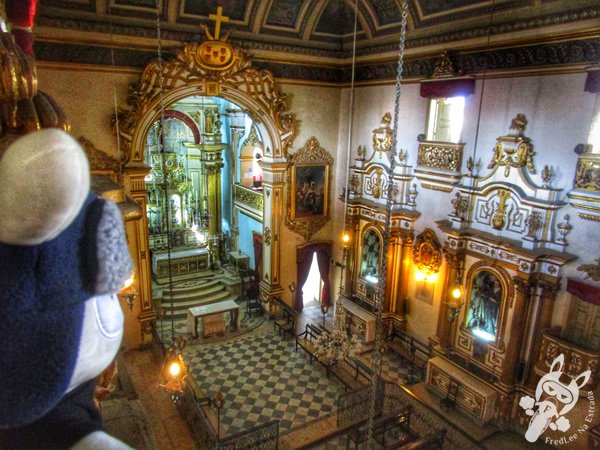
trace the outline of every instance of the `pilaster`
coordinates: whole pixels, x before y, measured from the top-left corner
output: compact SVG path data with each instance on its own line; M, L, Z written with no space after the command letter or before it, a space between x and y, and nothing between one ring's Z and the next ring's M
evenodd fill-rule
M283 220L284 202L284 185L287 163L283 158L265 157L261 163L261 167L263 171L263 201L264 205L263 226L263 274L260 285L260 297L263 302L267 302L272 298L281 294L283 290L280 285L280 275L281 229Z

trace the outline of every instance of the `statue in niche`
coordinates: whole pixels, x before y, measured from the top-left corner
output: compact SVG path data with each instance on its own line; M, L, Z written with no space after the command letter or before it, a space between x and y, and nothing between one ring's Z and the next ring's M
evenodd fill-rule
M214 116L214 112L211 110L206 110L205 113L205 121L204 119L205 125L205 133L213 133L214 125L214 121L215 117Z
M497 331L499 309L503 294L501 282L495 274L489 271L484 270L477 273L473 279L471 291L469 311L467 321L467 328L488 340L492 340L496 337Z

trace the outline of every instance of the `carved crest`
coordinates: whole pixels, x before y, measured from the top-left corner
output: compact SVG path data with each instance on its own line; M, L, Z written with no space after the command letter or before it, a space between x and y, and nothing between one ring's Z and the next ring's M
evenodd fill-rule
M523 136L523 132L527 121L524 114L519 114L511 121L510 131L509 135L497 138L497 143L494 149L494 155L487 169L493 169L499 166L505 167L504 176L509 177L511 168L521 168L526 167L532 175L536 173L533 158L534 153L530 139Z
M441 246L434 232L430 229L427 229L415 238L412 247L412 254L413 262L419 271L426 275L430 275L438 272L442 262L442 253Z

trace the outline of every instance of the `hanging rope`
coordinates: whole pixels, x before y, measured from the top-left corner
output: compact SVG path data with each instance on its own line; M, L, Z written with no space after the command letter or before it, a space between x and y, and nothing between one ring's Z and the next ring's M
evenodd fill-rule
M157 40L157 59L159 78L159 99L160 121L158 128L158 139L156 140L158 148L158 153L161 158L161 166L163 175L164 195L164 215L166 224L167 246L168 287L170 300L171 326L171 341L174 342L175 334L173 314L174 314L172 269L171 262L171 230L170 226L171 222L170 207L170 203L168 191L168 184L169 182L167 174L166 155L165 111L164 100L164 77L163 70L164 64L162 56L160 14L160 0L156 0L156 18Z
M351 79L350 102L350 112L349 117L348 132L346 162L345 190L344 201L344 220L343 222L344 232L347 232L347 215L349 192L349 183L350 161L352 142L352 134L354 112L355 100L354 96L355 82L356 49L358 12L358 0L355 0L354 8L355 8L353 41L352 58Z
M397 149L396 151L402 80L408 6L406 0L402 3L402 16L396 84L393 127L392 145L390 151L390 162L387 173L388 177L386 208L386 215L382 249L382 265L376 297L376 315L375 348L373 359L370 406L367 433L367 442L369 446L373 446L373 426L378 398L382 393L380 389L380 377L382 361L382 353L383 329L382 316L387 274L387 256L391 234L391 222L394 184L393 179L396 163Z

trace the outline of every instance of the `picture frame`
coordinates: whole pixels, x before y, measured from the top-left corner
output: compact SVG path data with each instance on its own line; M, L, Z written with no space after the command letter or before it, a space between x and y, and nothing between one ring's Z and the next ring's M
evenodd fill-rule
M331 177L333 158L327 151L322 148L315 137L311 137L303 147L289 157L290 164L288 169L287 204L287 211L285 219L286 226L307 240L330 220L329 212Z

